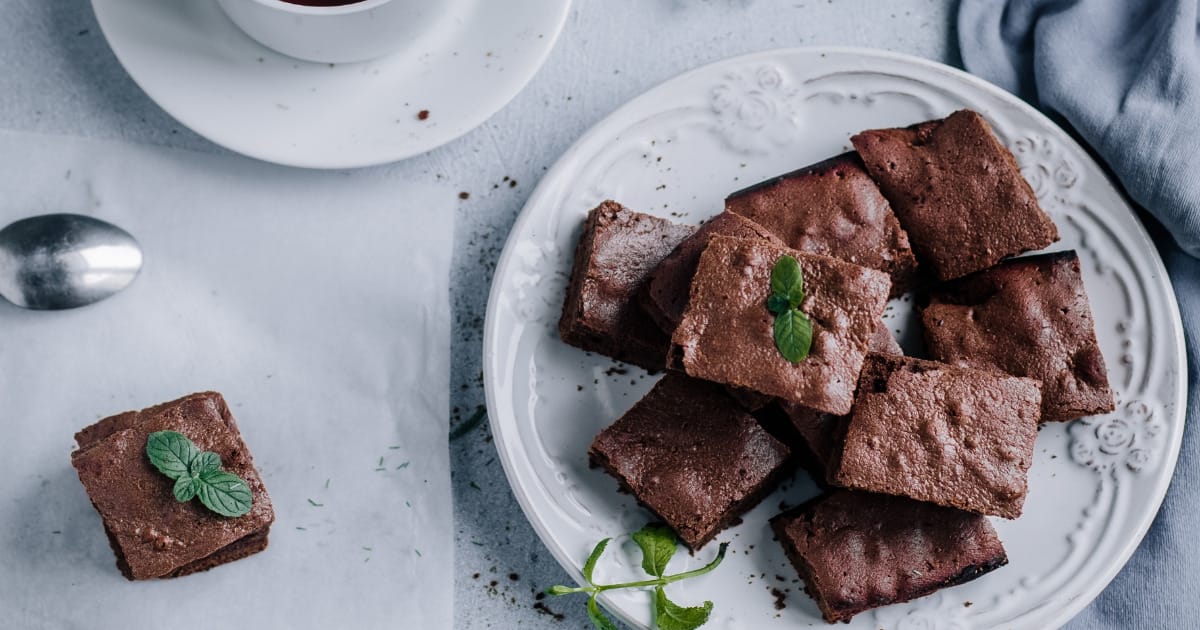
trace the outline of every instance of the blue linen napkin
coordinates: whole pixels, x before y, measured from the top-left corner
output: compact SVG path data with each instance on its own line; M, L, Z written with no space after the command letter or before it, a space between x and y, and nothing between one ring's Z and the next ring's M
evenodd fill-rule
M1188 414L1183 445L1173 483L1151 530L1129 563L1100 597L1066 627L1073 629L1200 628L1200 459L1200 435L1195 424L1200 403L1200 359L1200 228L1200 177L1192 173L1193 157L1200 146L1200 39L1197 32L1197 0L962 0L958 20L960 45L966 69L1013 92L1074 129L1103 159L1133 199L1160 220L1166 233L1151 226L1180 303L1188 346Z

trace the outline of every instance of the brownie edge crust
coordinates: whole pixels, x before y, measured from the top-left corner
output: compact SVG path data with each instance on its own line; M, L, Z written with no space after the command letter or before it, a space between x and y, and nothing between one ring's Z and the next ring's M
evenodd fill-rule
M987 517L899 497L843 490L838 490L772 518L772 529L805 584L805 591L816 600L824 618L830 622L846 622L865 610L924 597L941 589L971 581L1009 562L1002 544Z
M996 371L1039 380L1042 384L1042 422L1060 422L1115 410L1115 404L1103 356L1096 337L1094 322L1083 282L1079 258L1073 250L1016 258L933 290L922 314L926 345L932 358L952 365Z
M567 344L638 366L653 372L664 370L669 341L668 337L641 307L640 298L651 273L695 228L633 211L613 201L605 201L588 213L575 252L573 266L558 327L560 338Z
M1014 156L996 137L987 121L975 111L960 110L943 119L928 121L904 128L866 130L850 138L906 231L920 265L929 268L939 281L951 280L991 266L1005 258L1047 246L1059 239L1058 228L1039 205L1037 196L1021 174Z
M592 466L602 468L619 481L621 489L632 493L639 502L669 525L692 550L699 549L772 490L781 475L788 470L789 449L769 434L719 386L669 371L642 400L596 437L588 451Z

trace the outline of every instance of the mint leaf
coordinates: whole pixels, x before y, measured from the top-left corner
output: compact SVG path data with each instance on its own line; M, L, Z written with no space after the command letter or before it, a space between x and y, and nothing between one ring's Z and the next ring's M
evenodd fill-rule
M597 543L593 550L585 562L583 569L583 574L586 580L589 584L593 582L593 574L595 566L597 562L611 540L611 538L606 538Z
M658 586L655 593L655 619L658 630L694 630L708 621L714 604L710 601L705 601L702 606L694 607L682 607L669 600L666 595L663 586Z
M201 473L196 481L197 486L197 494L202 504L217 514L228 517L238 517L248 513L252 505L252 494L246 482L239 477L230 473L218 470L210 470Z
M585 586L573 587L558 585L546 589L545 593L554 596L582 593L589 595L586 606L589 619L597 630L619 630L617 625L601 611L596 598L599 593L613 590L637 588L656 588L653 606L658 630L693 630L708 621L713 605L711 601L697 607L682 607L668 600L662 587L669 584L703 575L713 570L723 562L729 543L721 543L715 558L705 566L673 575L665 575L665 569L677 549L676 537L670 529L660 525L648 525L631 535L643 552L642 568L654 577L650 579L616 584L596 584L592 582L592 575L596 564L611 539L607 538L597 544L585 562L584 573L587 582Z
M146 452L152 464L162 473L172 479L177 479L187 474L192 460L201 452L186 436L174 431L159 431L149 435L147 441Z
M799 263L794 257L785 255L778 260L772 270L770 282L772 295L781 297L787 300L791 309L799 308L805 296L802 274Z
M192 476L198 476L204 472L220 470L221 466L220 456L216 453L211 451L205 451L198 454L191 462L189 466L189 474Z
M192 476L182 476L177 479L173 489L173 493L176 500L182 503L189 501L196 496L197 487Z
M797 363L806 358L811 347L812 337L812 329L811 322L805 314L798 310L790 310L777 316L774 323L773 332L776 346L785 359L793 363Z
M794 257L785 255L780 258L773 267L771 275L771 294L767 301L767 309L776 316L773 326L773 335L776 347L787 360L793 363L797 363L807 357L811 348L812 336L812 325L806 314L799 310L805 298L802 271L798 262Z
M615 623L610 620L600 609L596 600L596 595L592 594L587 603L587 610L589 619L598 630L619 630Z
M656 577L662 577L670 560L675 553L677 548L676 537L673 531L665 526L647 525L637 532L633 533L631 536L643 553L642 566L646 573Z
M770 312L776 315L782 314L791 308L788 299L781 295L772 294L768 299L767 303L767 307Z

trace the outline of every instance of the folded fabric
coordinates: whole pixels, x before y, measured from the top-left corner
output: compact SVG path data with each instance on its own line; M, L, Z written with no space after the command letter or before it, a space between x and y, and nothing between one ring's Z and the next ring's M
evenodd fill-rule
M966 69L1016 94L1070 125L1107 163L1133 199L1163 221L1183 250L1200 257L1200 179L1194 175L1191 158L1200 140L1200 39L1197 34L1197 0L962 0L958 22L961 51Z
M1200 549L1193 540L1200 527L1200 462L1190 456L1200 451L1195 412L1199 407L1200 291L1200 247L1200 179L1191 172L1191 158L1200 142L1200 42L1197 36L1197 0L962 0L957 26L966 69L1017 94L1071 127L1101 156L1134 200L1162 221L1166 234L1151 226L1180 303L1188 346L1188 417L1182 450L1173 482L1155 522L1137 552L1108 588L1067 627L1072 629L1195 628L1196 608L1200 599Z

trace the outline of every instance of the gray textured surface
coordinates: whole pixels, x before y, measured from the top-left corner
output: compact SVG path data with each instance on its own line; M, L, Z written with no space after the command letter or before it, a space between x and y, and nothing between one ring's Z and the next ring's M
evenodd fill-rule
M548 609L534 609L536 591L568 579L535 536L509 490L485 424L461 431L483 402L480 368L481 331L490 277L511 224L542 173L588 127L626 101L654 85L692 67L742 53L797 45L847 45L877 47L909 53L959 65L952 30L953 0L576 0L565 30L548 63L524 92L483 127L432 153L387 167L412 178L444 181L471 196L459 205L451 282L455 312L451 401L453 425L461 435L451 443L455 498L457 628L586 628L581 601L544 601ZM176 123L137 88L107 48L86 0L0 0L6 15L0 22L0 127L150 143L213 153L224 152Z

